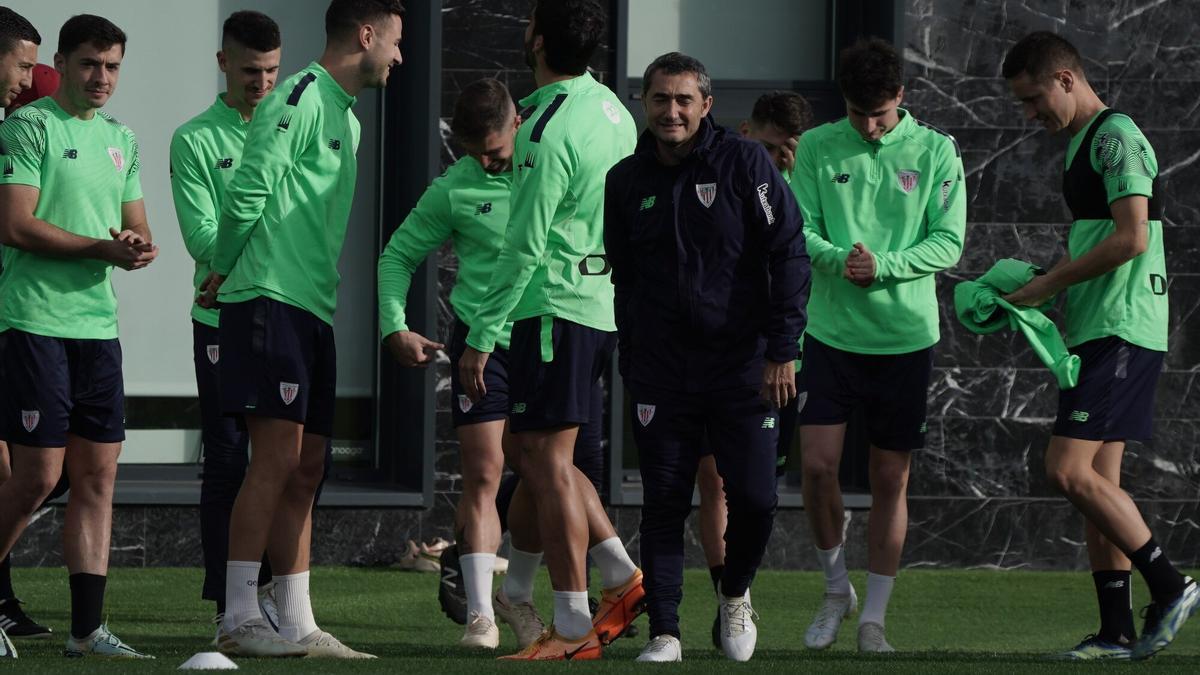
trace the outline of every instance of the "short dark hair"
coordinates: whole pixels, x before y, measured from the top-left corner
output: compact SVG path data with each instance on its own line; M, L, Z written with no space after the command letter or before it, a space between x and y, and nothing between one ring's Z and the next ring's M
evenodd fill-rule
M537 0L533 11L534 35L542 35L546 65L554 72L569 75L580 75L586 72L588 64L605 33L606 19L604 11L595 0Z
M120 45L124 53L127 40L126 34L118 27L109 20L99 16L87 14L81 14L72 17L65 22L60 30L58 46L58 52L65 57L84 44L90 44L100 50L106 50L116 45Z
M705 67L698 59L679 52L671 52L662 55L653 60L646 69L643 76L642 89L643 96L648 94L653 76L660 71L668 75L676 75L690 73L695 75L701 95L705 98L711 96L712 87L710 78Z
M840 91L845 99L858 105L871 107L897 97L903 85L901 58L892 44L879 38L860 39L854 44L844 49L840 54L837 80Z
M1079 76L1085 77L1082 58L1078 50L1066 39L1054 33L1046 31L1037 31L1027 35L1017 42L1008 52L1002 65L1002 74L1005 79L1013 79L1024 73L1029 75L1033 80L1042 80L1063 69L1069 69Z
M505 125L511 121L511 115L515 114L511 95L503 83L493 78L485 78L473 82L465 87L456 100L451 126L452 133L461 142L473 142L482 140L490 133L503 129Z
M325 25L327 38L341 36L357 30L360 26L374 22L392 15L402 16L406 10L400 0L332 0L325 15Z
M37 45L41 45L41 36L31 23L22 16L7 7L0 6L0 54L7 54L12 52L20 41L27 41Z
M775 90L761 95L755 102L751 116L751 123L758 126L773 125L790 136L797 136L813 126L813 116L810 104L805 98L796 92Z
M223 24L222 41L223 46L231 41L249 49L261 52L269 52L281 48L281 36L278 24L268 16L260 12L249 10L241 10L230 15Z

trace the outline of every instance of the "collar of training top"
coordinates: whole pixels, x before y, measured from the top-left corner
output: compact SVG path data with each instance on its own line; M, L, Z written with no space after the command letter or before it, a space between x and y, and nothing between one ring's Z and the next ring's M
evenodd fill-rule
M520 106L524 107L537 105L542 101L562 93L569 94L593 87L599 83L586 71L582 74L572 78L551 83L541 87L519 101Z
M910 134L916 123L911 114L905 108L899 108L900 119L897 125L889 131L878 141L874 142L863 139L861 135L849 122L849 118L843 118L843 122L848 133L859 140L868 145L882 145L884 146L897 143Z

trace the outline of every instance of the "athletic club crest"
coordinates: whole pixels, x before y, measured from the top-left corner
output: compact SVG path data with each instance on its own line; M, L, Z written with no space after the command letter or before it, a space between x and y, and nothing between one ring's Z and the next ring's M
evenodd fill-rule
M299 383L280 382L279 389L281 398L285 405L290 405L295 399L298 393L299 387Z
M644 428L651 422L655 414L656 409L656 405L641 404L637 404L637 415L640 422Z
M912 192L918 185L920 173L916 171L908 170L901 170L897 172L897 178L899 186L906 194Z
M211 364L216 365L219 360L219 344L211 344L206 346L206 351L207 357Z
M469 412L473 405L471 401L467 395L463 394L458 394L458 404L460 409L463 414Z
M705 208L709 208L715 199L716 193L716 183L708 183L704 184L695 184L696 193L699 200Z
M26 432L33 432L38 425L40 420L40 411L36 410L21 410L21 417L22 425Z
M118 148L108 147L107 151L115 166L118 171L122 171L124 167L124 159L123 152Z

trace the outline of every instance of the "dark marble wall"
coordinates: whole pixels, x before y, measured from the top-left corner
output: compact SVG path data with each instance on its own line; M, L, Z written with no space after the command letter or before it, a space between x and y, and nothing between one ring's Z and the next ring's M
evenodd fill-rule
M1171 349L1158 391L1155 441L1129 447L1122 478L1162 543L1185 566L1200 567L1200 381L1200 268L1194 262L1200 246L1200 184L1199 51L1191 38L1200 20L1200 3L1141 0L907 0L902 46L907 62L907 106L918 116L954 134L962 147L969 188L969 234L962 262L939 280L945 311L930 402L929 446L914 456L906 566L1086 568L1081 517L1050 489L1040 467L1057 401L1053 380L1019 338L973 336L959 327L949 311L952 283L984 272L996 258L1014 256L1049 265L1060 256L1068 215L1057 188L1066 140L1024 122L999 73L1005 50L1029 30L1048 29L1064 34L1084 50L1088 77L1105 101L1137 119L1157 151L1166 197L1166 235L1171 301ZM406 540L450 536L459 486L457 446L449 421L449 369L444 359L439 366L436 504L424 511L320 510L315 526L314 559L317 563L386 564L399 558ZM446 163L459 155L448 135L448 119L460 87L480 77L498 77L519 99L535 88L521 51L529 0L446 0L444 12L442 127ZM120 565L195 565L199 559L196 509L120 508L115 515L113 563ZM767 563L771 567L814 568L811 542L802 510L781 510ZM60 564L61 511L45 510L15 551L18 564ZM448 338L451 316L446 299L458 267L449 249L438 255L441 292L440 333ZM865 512L848 513L849 563L864 567ZM637 552L637 508L613 509L614 521L630 549ZM702 565L697 530L688 527L689 564ZM599 79L611 83L607 48L595 60Z

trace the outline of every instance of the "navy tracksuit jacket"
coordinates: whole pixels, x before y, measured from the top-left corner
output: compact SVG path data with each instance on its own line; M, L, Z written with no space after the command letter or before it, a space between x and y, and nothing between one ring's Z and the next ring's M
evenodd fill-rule
M791 191L761 145L714 124L711 117L702 120L695 147L679 166L665 166L657 160L655 136L645 131L632 155L620 162L608 173L605 198L605 245L614 283L621 372L631 393L634 436L639 448L644 500L640 532L651 636L678 633L678 605L682 595L683 535L701 449L711 447L724 481L729 513L722 592L729 597L744 595L762 558L770 534L777 499L775 469L779 413L760 398L765 360L790 364L797 356L797 343L804 330L810 275L799 210Z

